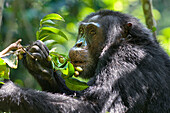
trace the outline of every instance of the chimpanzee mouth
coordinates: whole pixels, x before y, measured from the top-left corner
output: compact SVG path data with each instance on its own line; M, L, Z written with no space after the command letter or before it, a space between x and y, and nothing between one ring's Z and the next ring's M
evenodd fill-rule
M87 62L85 61L71 61L71 62L75 67L78 66L82 66L86 65Z

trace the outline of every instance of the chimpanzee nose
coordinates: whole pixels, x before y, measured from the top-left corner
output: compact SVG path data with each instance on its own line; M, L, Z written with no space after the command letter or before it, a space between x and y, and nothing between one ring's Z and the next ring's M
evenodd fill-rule
M76 42L76 47L81 47L83 43L84 42L78 42L77 44Z

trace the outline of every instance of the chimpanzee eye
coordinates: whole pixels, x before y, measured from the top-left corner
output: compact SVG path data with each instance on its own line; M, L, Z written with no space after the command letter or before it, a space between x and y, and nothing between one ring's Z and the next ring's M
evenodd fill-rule
M96 34L96 30L92 29L90 30L89 31L90 36L91 35L95 35Z

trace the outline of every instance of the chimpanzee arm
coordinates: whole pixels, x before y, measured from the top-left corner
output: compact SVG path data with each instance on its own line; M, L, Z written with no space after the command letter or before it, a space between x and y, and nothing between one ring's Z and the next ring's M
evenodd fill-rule
M48 54L49 56L49 51L47 47L42 42L38 40L28 47L27 50L34 58L30 57L30 55L26 54L23 60L23 62L25 66L28 70L34 77L39 83L42 89L42 90L55 93L64 93L68 95L73 94L76 92L74 91L69 90L65 84L65 82L61 77L61 73L59 72L54 72L51 62L47 60Z
M84 101L67 96L60 94L54 94L41 91L37 91L29 89L22 89L16 86L11 82L7 82L6 84L1 87L0 92L0 111L11 111L21 113L58 113L56 112L69 113L77 112L86 113L91 113L95 111L95 105L92 104L87 101Z

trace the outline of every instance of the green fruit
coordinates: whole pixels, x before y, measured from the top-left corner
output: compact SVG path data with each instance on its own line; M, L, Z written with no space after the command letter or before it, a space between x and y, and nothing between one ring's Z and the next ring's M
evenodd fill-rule
M81 72L84 70L82 68L78 66L79 67L74 68L78 71Z
M51 61L51 57L49 55L47 58L47 61Z
M77 77L79 76L79 72L77 71L75 71L74 76Z
M64 58L60 57L59 60L60 63L64 63L65 59L64 61Z

